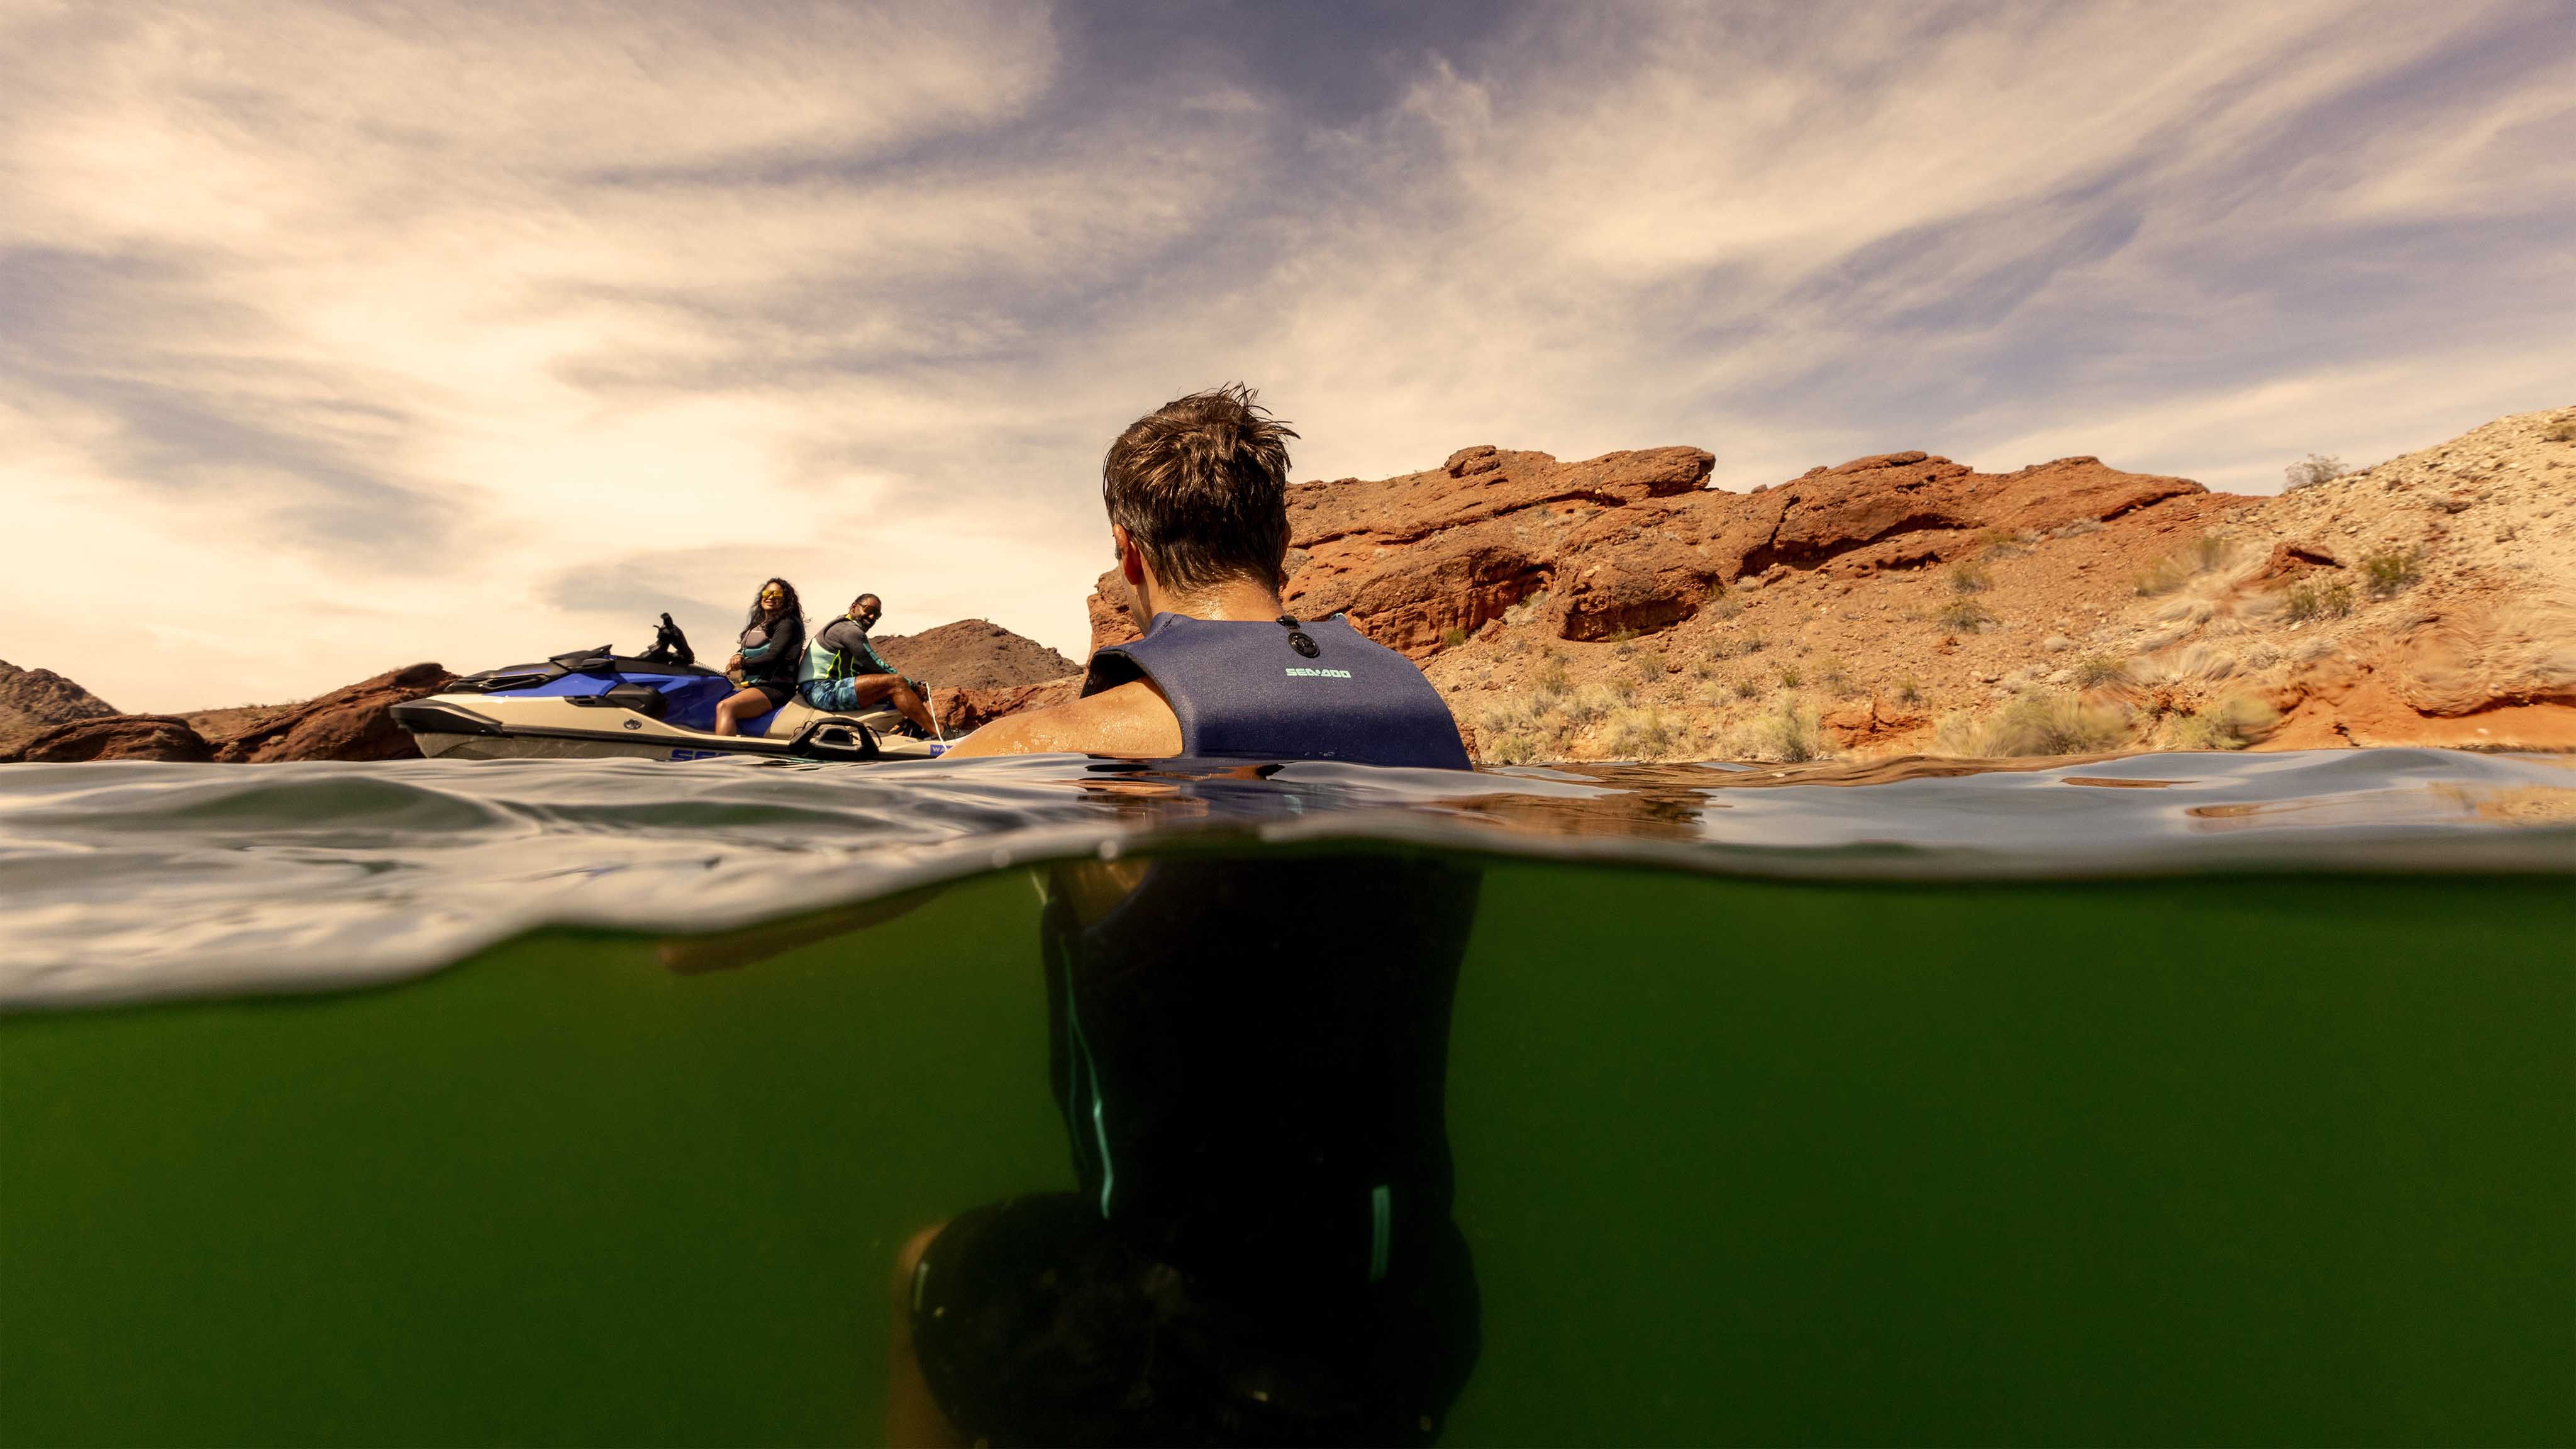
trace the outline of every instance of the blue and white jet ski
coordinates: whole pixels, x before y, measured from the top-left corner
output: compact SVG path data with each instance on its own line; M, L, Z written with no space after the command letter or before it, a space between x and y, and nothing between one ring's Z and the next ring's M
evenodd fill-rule
M920 738L892 707L845 713L816 710L797 697L773 712L743 721L740 735L714 734L715 706L739 688L722 673L697 665L685 639L666 613L655 645L640 656L617 656L606 646L466 676L439 693L392 707L390 712L426 757L460 759L616 757L683 760L735 757L844 761L931 757L945 751L945 742Z

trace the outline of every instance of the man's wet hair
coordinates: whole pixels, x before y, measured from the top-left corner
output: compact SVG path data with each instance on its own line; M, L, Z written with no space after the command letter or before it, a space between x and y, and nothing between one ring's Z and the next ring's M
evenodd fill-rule
M1159 580L1168 588L1204 587L1241 574L1270 584L1276 580L1290 540L1285 501L1289 461L1286 440L1300 435L1262 409L1252 388L1236 383L1178 398L1133 423L1111 444L1103 464L1103 495L1109 519L1126 530Z

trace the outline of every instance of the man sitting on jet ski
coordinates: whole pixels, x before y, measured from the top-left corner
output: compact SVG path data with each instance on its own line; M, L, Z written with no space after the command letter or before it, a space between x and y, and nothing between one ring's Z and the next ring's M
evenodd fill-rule
M903 677L875 651L867 631L882 617L883 601L870 592L854 599L843 617L823 626L807 649L799 673L799 691L807 704L830 713L854 712L883 703L891 703L926 738L938 733L926 702L927 687Z
M799 599L792 585L780 577L766 580L751 607L734 656L728 662L725 672L744 687L717 705L713 733L722 736L739 735L741 722L777 710L793 695L805 644L805 628Z

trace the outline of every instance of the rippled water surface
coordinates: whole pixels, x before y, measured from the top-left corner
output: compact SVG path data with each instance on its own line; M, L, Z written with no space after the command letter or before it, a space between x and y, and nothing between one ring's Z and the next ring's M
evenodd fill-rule
M1370 947L1425 920L1414 1070L1446 1097L1433 1126L1479 1297L1477 1359L1441 1435L1446 1443L2570 1442L2576 1427L2576 770L2554 757L2378 752L2155 756L1984 772L1925 762L1817 769L1594 767L1456 775L1315 765L1114 767L1070 759L860 767L564 762L0 767L0 1436L5 1442L867 1443L880 1432L892 1254L919 1227L1016 1194L1075 1188L1099 1123L1062 1106L1050 1002L1068 913L1104 890L1113 941L1215 997L1121 988L1201 1072L1284 1052L1243 1083L1320 1081L1352 1060L1271 1038L1390 1012ZM1211 1135L1224 1147L1268 1141L1330 1095L1274 1092ZM1207 1103L1108 1063L1105 1117Z
M1974 771L1926 761L1858 769L1760 770L1724 765L1527 768L1470 775L1304 763L1269 768L1105 765L1069 757L865 766L569 761L282 765L255 769L163 764L0 767L0 1002L21 1005L246 988L345 984L424 970L536 925L579 924L671 931L720 929L1009 865L1193 839L1276 843L1361 838L1776 877L1996 879L2268 870L2576 870L2576 771L2565 758L2382 750L2252 755L2153 755L2035 770Z

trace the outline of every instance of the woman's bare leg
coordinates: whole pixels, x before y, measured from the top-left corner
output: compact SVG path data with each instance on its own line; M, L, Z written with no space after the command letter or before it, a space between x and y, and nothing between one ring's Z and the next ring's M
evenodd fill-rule
M716 709L714 733L720 736L731 736L739 734L739 721L743 718L757 716L768 711L767 695L758 689L745 688L721 701Z
M946 1223L942 1222L918 1231L903 1246L896 1259L891 1284L891 1317L888 1342L885 1442L890 1446L961 1446L965 1440L938 1405L922 1372L911 1334L913 1285L921 1258Z

